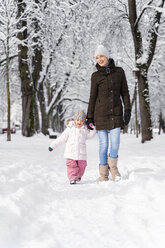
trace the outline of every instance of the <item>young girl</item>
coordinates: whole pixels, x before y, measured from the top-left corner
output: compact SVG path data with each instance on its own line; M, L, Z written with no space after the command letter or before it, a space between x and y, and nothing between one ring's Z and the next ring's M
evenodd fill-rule
M79 181L80 181L84 173L85 169L87 165L86 158L86 143L85 145L86 140L94 136L96 132L95 128L95 126L93 130L89 130L85 124L85 122L86 116L84 112L80 110L76 111L73 118L66 121L66 125L67 127L61 135L61 136L51 143L49 147L49 151L51 151L61 144L66 143L65 153L64 154L64 158L66 158L67 173L70 183L70 184L74 184Z

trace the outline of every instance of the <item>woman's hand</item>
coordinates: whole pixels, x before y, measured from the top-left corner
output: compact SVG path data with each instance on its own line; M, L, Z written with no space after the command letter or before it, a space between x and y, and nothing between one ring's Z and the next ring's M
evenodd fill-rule
M125 125L129 125L128 124L130 120L131 114L131 110L130 109L126 109L124 113L124 121Z

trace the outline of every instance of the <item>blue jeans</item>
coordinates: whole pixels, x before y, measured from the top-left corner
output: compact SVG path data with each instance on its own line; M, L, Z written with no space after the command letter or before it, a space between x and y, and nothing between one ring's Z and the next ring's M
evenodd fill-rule
M107 165L108 163L108 151L109 143L108 130L98 130L97 133L98 133L99 141L99 149L100 165ZM120 132L121 128L117 128L110 130L110 157L112 158L116 158L118 157L118 153L120 144Z

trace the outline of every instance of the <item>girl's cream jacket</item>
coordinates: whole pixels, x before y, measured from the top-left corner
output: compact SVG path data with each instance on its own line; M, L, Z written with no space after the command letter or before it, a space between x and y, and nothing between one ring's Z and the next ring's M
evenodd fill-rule
M69 120L67 124L67 127L61 135L54 141L50 144L50 146L53 150L54 149L61 144L66 143L64 158L67 158L75 160L86 160L86 140L91 138L95 135L96 131L95 126L93 130L89 130L86 125L81 126L83 127L77 128L75 125L73 120Z

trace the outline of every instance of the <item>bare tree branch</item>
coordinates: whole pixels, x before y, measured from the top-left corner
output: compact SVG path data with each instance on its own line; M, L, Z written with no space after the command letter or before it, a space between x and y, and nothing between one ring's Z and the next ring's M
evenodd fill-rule
M10 55L9 60L10 60L16 57L18 57L18 54L16 54L11 56ZM5 61L6 63L6 58L5 58L0 61L0 65L4 63Z
M145 11L148 7L153 1L154 0L151 0L148 4L144 5L144 7L141 12L134 25L135 29L137 28L138 24L139 23L141 19L143 14L144 14Z
M126 16L127 15L128 17L128 12L127 5L125 4L120 0L118 0L119 3L124 6Z

